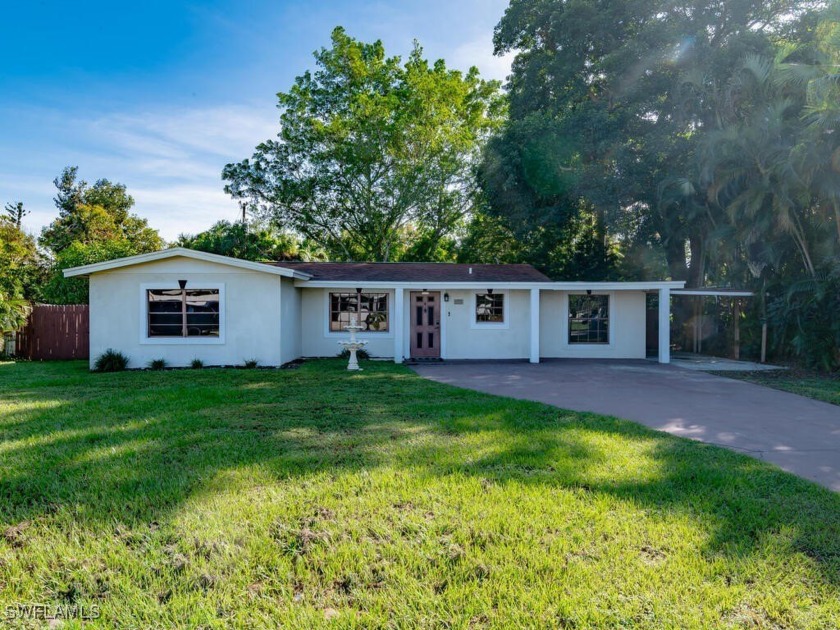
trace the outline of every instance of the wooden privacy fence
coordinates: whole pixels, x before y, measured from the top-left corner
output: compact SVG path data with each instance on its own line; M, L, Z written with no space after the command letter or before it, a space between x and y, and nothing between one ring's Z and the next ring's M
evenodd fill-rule
M89 359L89 305L35 305L24 329L18 332L15 354L19 357L34 360L67 359Z

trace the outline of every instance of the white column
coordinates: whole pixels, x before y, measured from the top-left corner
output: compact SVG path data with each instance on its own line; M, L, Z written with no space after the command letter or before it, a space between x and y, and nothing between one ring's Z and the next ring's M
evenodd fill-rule
M540 363L540 288L532 288L530 291L530 354L529 359L530 363Z
M391 323L394 336L394 362L398 364L403 362L403 341L404 311L404 292L403 288L396 288L394 298L392 323Z
M658 347L658 362L665 364L670 363L670 288L663 288L659 290L658 329L659 336Z

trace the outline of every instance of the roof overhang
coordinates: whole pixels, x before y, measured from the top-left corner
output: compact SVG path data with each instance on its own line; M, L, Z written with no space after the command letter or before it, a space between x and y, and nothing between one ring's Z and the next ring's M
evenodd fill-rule
M65 269L63 273L65 277L84 277L92 274L164 260L177 257L181 257L274 275L297 279L307 279L312 277L308 274L281 267L198 251L179 247L164 250L106 261L82 266Z
M412 290L433 289L482 289L491 288L495 290L516 289L534 289L560 291L658 291L662 289L677 289L685 286L683 281L635 282L447 282L436 281L420 282L370 281L360 280L356 281L296 280L294 286L304 288L338 288L393 289L400 288Z
M710 289L678 289L673 291L673 295L684 296L703 296L726 297L754 297L754 292L746 290L724 289Z
M685 286L685 281L638 281L588 282L574 281L576 282L552 282L550 287L545 287L553 290L568 291L585 291L589 290L612 291L638 291L649 292L658 291L664 289L675 290L680 289Z

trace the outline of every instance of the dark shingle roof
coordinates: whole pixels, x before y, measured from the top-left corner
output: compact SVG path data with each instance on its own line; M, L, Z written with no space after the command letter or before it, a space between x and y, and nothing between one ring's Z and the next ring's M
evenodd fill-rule
M444 263L394 263L306 262L284 261L271 264L312 275L313 280L323 281L400 282L550 282L549 278L528 264L466 264Z

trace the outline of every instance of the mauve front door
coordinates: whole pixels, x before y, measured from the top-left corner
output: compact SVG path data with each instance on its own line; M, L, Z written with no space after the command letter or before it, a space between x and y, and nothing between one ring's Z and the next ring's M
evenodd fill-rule
M410 352L412 358L435 358L440 357L440 329L441 307L440 292L410 292Z

